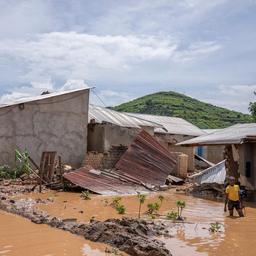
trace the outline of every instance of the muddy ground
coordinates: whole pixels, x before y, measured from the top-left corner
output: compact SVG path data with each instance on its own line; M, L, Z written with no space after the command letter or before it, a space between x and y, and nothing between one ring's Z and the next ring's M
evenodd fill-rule
M72 232L82 232L83 236L97 242L102 241L126 251L129 255L157 255L155 251L155 247L161 255L168 255L181 256L185 255L200 256L231 256L236 255L243 256L252 256L256 255L256 250L254 245L256 237L256 204L246 204L246 217L241 219L236 217L232 218L228 218L226 213L223 212L223 203L215 200L207 200L185 195L182 191L177 193L175 188L168 191L159 193L151 193L146 196L146 201L142 208L142 221L135 221L130 219L137 219L138 213L138 200L136 196L122 196L122 204L126 206L126 211L124 215L120 215L111 205L113 198L112 196L104 196L90 195L91 200L84 200L80 197L80 193L67 192L45 191L41 194L36 192L10 193L8 200L12 200L13 209L26 205L26 207L49 215L49 223L62 229L66 229ZM183 223L174 223L166 219L166 213L175 208L176 200L186 200L186 205L183 214L186 219ZM147 203L155 202L158 198L160 194L164 196L164 200L159 211L159 215L153 220L145 213L147 209ZM220 232L212 234L209 230L210 224L216 222L221 223L221 228ZM121 237L116 235L121 231ZM38 221L37 216L34 221ZM139 231L141 226L143 231ZM147 254L142 254L142 250ZM83 226L76 228L81 224ZM130 221L135 224L133 226ZM146 247L142 244L146 243ZM91 253L90 255L98 255Z
M163 235L168 237L168 231L165 224L161 222L155 222L146 220L129 218L115 219L110 219L103 221L98 221L92 218L89 223L78 222L77 219L72 218L64 219L58 218L34 207L37 204L49 204L55 201L51 198L43 199L38 198L36 199L16 199L15 197L26 192L27 193L31 192L32 186L9 185L9 186L4 185L3 187L0 187L1 194L0 195L1 200L0 205L0 209L26 218L37 224L46 224L55 228L64 230L83 237L94 242L99 242L108 244L133 256L141 255L142 256L164 256L171 255L170 251L166 249L163 242L154 238L156 236Z

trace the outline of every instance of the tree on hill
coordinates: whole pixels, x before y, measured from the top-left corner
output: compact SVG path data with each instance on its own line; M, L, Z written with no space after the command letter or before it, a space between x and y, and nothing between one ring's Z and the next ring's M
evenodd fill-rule
M184 119L194 124L200 128L223 128L239 123L248 123L253 121L252 116L248 114L245 114L209 104L176 92L171 91L167 92L159 92L141 97L112 108L118 111L148 114L167 116L175 117L179 117Z
M256 102L250 102L249 106L249 110L255 122L256 120ZM255 90L254 95L256 95L256 91Z

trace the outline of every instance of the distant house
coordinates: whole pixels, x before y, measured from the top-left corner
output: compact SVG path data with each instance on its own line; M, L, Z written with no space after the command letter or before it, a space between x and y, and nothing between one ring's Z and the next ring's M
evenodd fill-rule
M89 88L69 91L52 93L23 99L0 106L0 165L8 164L13 165L15 161L15 149L24 150L26 149L35 162L39 163L41 155L43 151L56 151L61 156L64 163L68 163L75 166L80 166L84 158L87 148L87 130L88 116Z
M225 146L221 145L210 145L206 146L201 146L197 147L196 153L209 161L216 164L224 160L224 150ZM207 134L211 134L211 133L219 131L221 129L203 129L203 131Z
M235 176L240 179L241 184L250 190L256 191L256 123L251 123L247 124L237 124L227 128L218 130L208 134L192 139L179 143L177 144L180 146L188 146L192 147L199 146L223 146L224 148L225 159L227 159L226 164L228 175Z
M138 118L130 116L125 113L118 112L105 107L97 106L90 104L89 109L88 139L88 153L84 164L93 166L95 168L101 168L108 169L113 168L115 164L126 150L133 140L139 133L142 129L145 130L152 135L154 135L154 129L162 127L161 125L148 121Z
M205 132L196 126L181 118L164 116L152 115L144 114L130 113L126 113L130 116L157 123L163 126L161 127L156 127L154 130L155 136L161 144L162 144L171 152L181 152L188 155L188 170L193 171L195 167L195 161L194 157L195 151L195 147L183 147L175 145L180 142L206 134Z

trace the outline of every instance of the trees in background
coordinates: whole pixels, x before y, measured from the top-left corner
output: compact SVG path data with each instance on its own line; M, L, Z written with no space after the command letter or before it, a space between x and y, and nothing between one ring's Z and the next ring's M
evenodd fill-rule
M256 120L256 102L250 102L249 106L249 110L255 122ZM256 95L256 90L254 93L255 97Z

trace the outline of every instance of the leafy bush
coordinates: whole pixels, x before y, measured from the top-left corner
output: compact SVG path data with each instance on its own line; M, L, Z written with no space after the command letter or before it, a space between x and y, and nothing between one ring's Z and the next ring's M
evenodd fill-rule
M90 194L90 193L87 189L86 191L82 191L80 197L85 200L90 200L91 199Z
M166 219L175 220L178 218L178 213L174 211L170 211L172 212L168 212L166 216L168 218Z
M222 225L218 222L214 222L216 223L211 223L209 229L209 231L213 233L217 233L220 232L221 228Z
M124 214L126 210L125 206L120 204L119 203L116 207L117 212L120 214Z
M153 203L150 203L147 205L148 209L148 214L153 215L153 214L157 214L160 208L160 204L157 202Z

